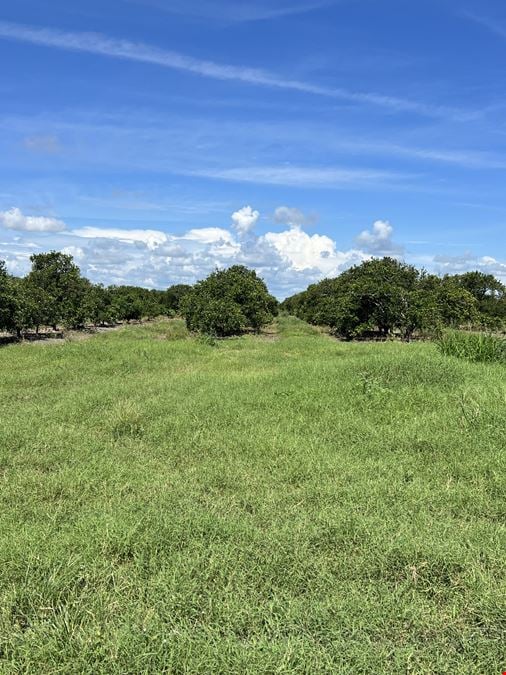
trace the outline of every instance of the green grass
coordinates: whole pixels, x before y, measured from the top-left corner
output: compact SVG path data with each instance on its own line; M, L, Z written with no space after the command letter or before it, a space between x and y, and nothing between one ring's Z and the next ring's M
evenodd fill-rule
M23 344L0 349L0 673L205 673L389 673L500 673L506 666L505 504L506 390L503 366L447 359L432 344L340 343L295 320L282 317L276 335L246 337L210 344L188 337L178 321L123 329L86 340L53 345Z
M477 332L468 332L461 330L450 330L444 332L437 341L437 345L441 353L450 356L454 356L476 362L498 362L506 364L506 338L496 335Z

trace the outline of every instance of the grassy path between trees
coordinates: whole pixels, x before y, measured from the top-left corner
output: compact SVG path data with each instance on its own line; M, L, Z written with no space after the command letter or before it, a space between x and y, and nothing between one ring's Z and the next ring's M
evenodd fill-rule
M126 328L79 342L56 345L21 344L0 348L0 673L311 673L499 673L506 668L505 502L506 369L498 364L473 364L440 355L431 343L342 344L293 319L281 318L276 339L250 335L212 345L187 336L183 324L177 321Z

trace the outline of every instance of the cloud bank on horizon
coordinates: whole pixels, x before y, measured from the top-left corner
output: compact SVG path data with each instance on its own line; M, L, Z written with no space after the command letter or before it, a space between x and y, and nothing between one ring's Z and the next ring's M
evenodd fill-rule
M389 256L404 259L405 248L394 240L394 228L389 222L379 220L374 222L369 230L364 230L356 236L355 247L339 251L336 241L328 236L305 231L303 224L312 221L299 208L284 206L277 207L267 220L285 229L258 234L254 230L261 217L260 212L247 205L231 214L230 226L193 228L179 235L160 230L114 228L90 226L69 228L64 221L52 217L26 216L17 207L0 213L0 232L17 232L10 242L3 242L9 249L5 258L12 273L23 275L29 270L29 255L43 250L58 249L72 255L85 275L95 282L106 284L132 284L156 288L164 288L177 283L192 283L206 276L215 269L240 264L253 268L263 277L273 292L281 299L323 278L337 276L346 269L372 257ZM492 273L506 281L506 266L491 256L477 257L466 254L458 257L434 256L432 260L421 261L434 271L442 273L461 272L471 267Z

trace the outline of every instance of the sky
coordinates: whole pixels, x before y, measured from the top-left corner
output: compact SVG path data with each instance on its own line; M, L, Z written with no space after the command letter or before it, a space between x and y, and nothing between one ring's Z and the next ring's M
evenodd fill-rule
M499 0L147 0L17 0L0 6L0 256L14 275L27 272L31 253L60 249L72 254L83 273L95 282L163 288L176 283L194 283L215 269L241 263L256 270L280 299L373 256L390 255L440 274L479 269L506 280L506 4Z

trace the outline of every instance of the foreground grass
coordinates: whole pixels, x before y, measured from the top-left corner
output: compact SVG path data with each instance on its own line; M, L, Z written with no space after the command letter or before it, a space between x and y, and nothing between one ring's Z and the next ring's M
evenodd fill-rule
M0 533L0 673L499 673L505 668L505 501L506 391L503 365L474 364L442 356L429 344L342 344L293 319L280 319L277 339L249 336L212 345L187 337L180 322L129 328L81 342L58 345L18 345L0 349Z

